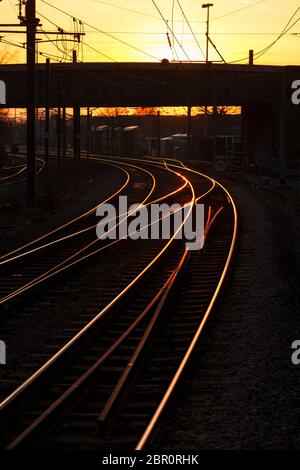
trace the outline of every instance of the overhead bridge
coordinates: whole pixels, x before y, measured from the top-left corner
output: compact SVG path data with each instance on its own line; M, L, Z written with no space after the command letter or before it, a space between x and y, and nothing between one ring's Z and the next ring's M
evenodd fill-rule
M298 132L300 121L300 107L292 103L293 85L296 80L300 80L300 67L294 66L229 65L223 64L171 63L164 61L160 63L81 63L51 64L50 75L50 102L46 103L47 89L47 73L45 64L38 64L36 68L37 79L36 106L43 109L48 103L50 107L109 107L190 106L242 106L244 121L245 150L249 152L259 146L264 147L267 152L284 165L291 166L294 170L299 171L300 144L298 140ZM23 108L27 105L26 65L0 65L0 79L6 84L6 104L1 106Z
M265 66L205 64L189 63L165 63L105 63L51 64L51 80L50 107L63 106L72 107L76 101L81 107L92 106L106 107L119 106L185 106L189 103L193 105L231 105L278 104L282 101L283 86L286 86L286 92L290 91L290 83L296 79L300 79L300 67L283 67ZM26 91L26 65L0 65L0 79L6 83L7 95L7 107L25 107L27 102ZM40 64L36 66L37 74L37 106L43 108L46 104L45 100L46 92L46 64Z

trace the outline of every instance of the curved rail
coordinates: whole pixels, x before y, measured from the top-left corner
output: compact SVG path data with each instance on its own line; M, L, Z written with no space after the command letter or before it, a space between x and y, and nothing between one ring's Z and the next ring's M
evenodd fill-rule
M18 166L10 167L5 167L1 170L3 170L7 171L15 169L18 170L14 173L7 176L1 177L0 178L0 182L13 178L19 175L24 172L27 168L27 166L25 165L16 165Z
M0 299L0 305L1 305L15 298L19 295L26 292L30 289L45 281L82 262L106 249L111 247L120 242L122 238L109 243L102 247L85 255L83 253L89 249L99 241L97 237L95 240L83 247L78 251L36 278ZM160 202L169 197L178 193L188 185L188 180L179 173L169 168L166 164L165 166L167 170L175 174L180 178L184 180L184 184L175 190L160 197L152 201L151 204ZM21 257L35 252L59 242L64 241L88 230L95 228L94 226L85 229L49 243L30 251L12 258L12 260L17 259ZM144 169L142 170L150 175L153 181L153 185L148 195L147 196L134 211L138 210L139 207L147 207L150 203L145 204L153 193L156 186L156 182L153 174ZM113 230L118 226L132 214L130 213L120 215L120 217L124 216L124 218L115 225L111 230ZM135 165L129 165L136 169L140 170L141 168ZM6 260L1 262L4 264L10 260ZM213 185L208 192L214 187Z
M160 251L134 279L90 322L62 348L54 355L37 371L0 404L0 412L2 412L18 398L44 374L75 345L84 338L85 334L91 330L101 318L115 307L145 276L152 269L174 241L181 226L176 231L171 238ZM209 178L213 184L205 194L206 196L211 193L217 186L224 190L233 209L235 224L227 261L216 290L207 309L204 317L193 339L189 348L156 412L136 448L143 449L151 437L156 426L174 390L191 355L223 285L231 263L237 235L237 211L233 200L227 190L213 179ZM101 421L105 421L120 393L135 362L142 350L147 340L164 304L187 257L186 250L176 269L171 274L163 287L148 306L118 341L118 345L123 341L125 334L129 334L145 317L156 302L159 302L150 322L145 335L136 350L115 389L111 399L107 406L105 415ZM36 429L48 418L49 414L62 405L65 399L75 392L80 383L76 381L59 400L52 404L47 410L8 447L12 448L17 447L30 432ZM189 212L183 221L182 226L187 221L196 202L203 198L204 194L196 196L195 190L191 182L183 175L171 167L176 168L176 165L164 162L165 167L182 177L189 187L192 195L191 200L182 207L189 206ZM210 206L205 231L206 236L221 212L222 208L213 215ZM99 362L87 372L91 373L99 366ZM112 351L105 353L104 357L98 359L102 362ZM190 171L197 173L194 169ZM86 375L84 374L82 381Z
M50 269L46 272L35 278L31 281L19 288L15 290L6 296L0 299L0 305L2 305L10 300L15 298L22 293L26 292L33 287L45 281L79 263L91 256L97 253L106 249L114 243L110 243L90 254L77 259L76 258L89 248L98 242L99 240L97 237L96 239L87 245L86 245L72 255ZM148 193L141 203L140 203L139 207L143 206L153 193L156 186L156 182L154 177L151 173L146 170L144 170L152 179L153 183ZM129 212L109 231L111 231L121 223L129 217L130 217L131 213ZM68 237L63 237L60 241L68 240ZM52 243L44 245L44 247L48 247ZM132 165L137 169L139 169L139 167ZM71 261L75 259L75 262ZM77 231L76 234L72 236L77 235Z
M234 224L229 253L222 273L216 288L214 294L194 336L169 386L157 408L145 431L137 443L135 450L144 450L151 439L155 430L160 422L162 416L166 409L171 397L173 394L192 355L199 340L200 336L211 313L229 272L236 245L238 229L238 215L236 206L232 197L226 188L218 182L215 183L225 191L232 207L234 219ZM214 220L212 220L209 227L210 227Z
M11 175L0 178L0 182L3 181L10 180L17 177L18 176L23 173L27 170L27 165L25 164L23 165L17 165L13 167L7 167L4 169L9 170L15 168L17 168L15 169L22 168L21 169ZM16 181L12 181L5 183L1 183L1 188L2 188L23 182L27 181L24 177L23 179L17 179ZM37 157L36 160L40 163L40 167L36 169L36 176L39 176L40 174L43 170L45 166L45 161ZM24 157L18 156L20 157L18 158L26 158Z
M17 256L12 256L35 244L68 227L83 218L86 217L96 211L97 208L102 205L109 202L111 199L119 195L121 191L126 188L130 180L130 176L128 172L121 167L112 163L108 163L108 165L119 169L125 174L126 178L119 188L103 201L96 206L89 210L70 220L62 225L31 241L12 251L0 256L0 265L8 262L13 261L19 257ZM21 254L20 256L24 256L28 254L31 254L32 250ZM49 245L45 244L41 248L48 246Z
M59 351L42 367L19 387L8 397L0 403L0 411L43 373L51 365L59 358L97 322L110 310L125 296L130 289L137 284L140 280L166 251L176 238L176 236L182 228L182 226L186 221L190 215L195 199L195 195L194 190L190 182L189 183L193 196L190 204L190 210L184 220L182 225L178 228L171 238L171 239L167 241L165 245L155 257L122 291L103 309L73 338Z

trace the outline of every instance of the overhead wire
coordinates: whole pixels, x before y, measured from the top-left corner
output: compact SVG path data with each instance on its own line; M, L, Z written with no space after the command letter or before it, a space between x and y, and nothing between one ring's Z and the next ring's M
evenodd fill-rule
M170 27L168 23L160 9L157 4L155 0L151 0L156 9L167 27L167 28L171 33L174 39L180 47L189 62L191 62L190 58L184 48L180 43L174 32Z
M74 33L75 35L81 32L84 22L69 14L65 12L62 13L66 14L73 21L74 27ZM105 54L92 46L82 41L84 45L114 62L119 62ZM42 52L38 54L49 58L53 58L56 62L61 62L65 59L51 54L46 54ZM37 13L39 14L57 28L58 32L63 32L64 30L58 26L58 25L43 14ZM47 39L54 44L57 49L61 52L65 53L67 51L61 49L58 44L47 35L46 34ZM79 72L86 75L93 76L99 80L103 81L103 77L101 77L86 71L82 70ZM132 73L128 73L120 71L114 70L113 73L115 74L119 74L124 76L128 75L132 76L137 77L137 75ZM10 44L16 47L25 48L25 45L16 44L11 42ZM110 76L110 78L104 78L104 81L108 81L111 83L113 83ZM117 85L122 87L124 83L114 83ZM45 33L42 28L40 32ZM90 25L87 26L95 28ZM128 86L124 84L125 87ZM135 89L137 87L132 87ZM105 67L102 68L105 69Z
M36 13L43 18L52 25L56 27L57 31L57 35L55 40L51 39L47 33L47 32L42 29L44 28L40 28L42 33L46 36L48 40L57 50L63 54L62 61L66 62L68 58L72 60L72 52L78 48L78 28L73 20L74 32L74 41L71 41L73 45L72 48L68 47L68 43L70 42L67 38L64 28L61 27L49 18L39 11ZM75 40L77 36L77 41Z
M13 0L9 0L9 2L11 6L11 7L17 15L18 17L18 14L17 10L12 1Z
M133 45L111 34L106 32L95 26L85 21L81 20L78 21L80 21L87 26L114 40L135 50L154 59L159 61L160 59L152 54L145 51L136 46ZM64 14L72 18L76 18L77 20L79 19L75 17L69 13L59 8L45 0L41 0L42 2L63 14Z
M82 70L83 73L87 75L94 76L97 80L107 80L111 81L109 78L107 79L104 77L99 77L99 76L86 71ZM73 16L66 12L52 5L48 2L44 0L42 0L43 2L44 3L49 5L70 17L74 18ZM88 45L86 46L90 48L101 54L103 53L89 45ZM167 25L168 27L168 24L159 9L158 10L163 20ZM83 22L84 24L97 30L99 29L92 26L85 22ZM172 30L172 34L174 38L178 41L173 31ZM120 72L113 70L115 71L110 70L110 72L116 73ZM190 59L186 53L186 57L187 56L189 61L191 60ZM127 75L135 75L131 73L130 73ZM123 71L119 73L124 74ZM111 56L109 59L112 60ZM125 76L127 74L125 71ZM179 83L178 86L180 87ZM101 29L100 32L102 32ZM152 77L151 80L153 80Z
M93 0L97 3L105 5L126 11L132 13L138 14L144 16L154 19L160 20L160 18L156 16L143 12L139 11L135 9L125 7L118 5L113 4L105 1L97 0Z
M171 19L172 31L174 31L174 21L175 5L175 0L172 0L172 4ZM173 35L172 37L172 41L173 51L175 48L175 40Z
M279 36L270 44L264 49L255 55L256 58L259 58L271 49L282 37L286 35L288 31L289 31L299 22L300 18L300 17L294 21L294 22L291 26L290 24L295 17L298 12L300 11L300 7L298 7L295 11L290 19L286 25L283 29Z
M200 50L204 58L205 58L205 55L201 46L193 30L189 20L188 19L179 0L177 0L177 3L186 22L190 30L190 31L194 38L196 43Z
M300 6L295 12L283 30L276 39L269 45L265 48L255 54L256 57L259 57L265 53L289 31L300 19L299 18L289 26L293 19L296 15L300 8ZM67 15L72 19L75 20L74 25L77 29L74 31L81 31L81 27L85 24L89 27L95 30L100 32L102 34L106 34L103 31L85 22L79 23L78 25L77 20L78 22L82 21L65 12L46 1L42 0L45 3ZM86 43L83 44L98 53L104 56L114 62L118 62L100 51ZM43 53L41 50L39 54L49 58L53 57L57 62L61 62L61 58L52 54ZM25 49L24 45L15 44L11 42L11 45ZM172 35L175 42L175 34L174 31ZM122 42L119 38L113 38L121 42ZM166 21L163 16L162 17L164 21ZM56 24L52 22L53 26ZM256 3L262 3L261 1ZM100 78L97 76L98 80ZM245 60L246 59L240 59ZM173 27L172 30L173 32ZM128 44L130 43L125 43Z
M89 49L94 51L113 62L117 63L119 62L115 59L109 56L101 51L90 45L84 41L82 41L83 45L89 48Z
M83 53L83 46L87 47L91 50L101 55L107 59L113 62L118 62L117 60L92 46L86 42L82 40L81 42L82 46L82 55ZM78 29L78 23L84 27L82 22L74 17L70 17L70 28L71 30L72 21L75 29L74 32L75 37L78 33L82 33L83 31ZM37 13L48 21L58 29L58 31L64 32L63 28L62 28L52 21L47 17L41 13L37 12ZM60 50L60 52L61 50L57 44L53 44ZM61 51L63 52L66 52L67 47L65 47L65 51ZM69 54L69 58L73 58L70 56ZM72 53L72 50L69 52ZM83 62L83 58L82 56L82 60Z
M94 0L95 2L125 11L126 11L148 17L158 20L160 20L160 17L152 15L148 13L137 10L132 8L128 8L115 4L110 3L110 2L99 0ZM212 20L210 21L215 21L234 14L239 12L261 4L266 2L268 0L260 0L256 2L234 10L232 10L226 13L210 19ZM205 24L205 21L190 20L190 24L191 23ZM183 21L179 20L174 20L174 23L180 23ZM172 28L174 31L174 24L172 24Z
M123 43L138 50L143 53L149 54L139 48L137 48L131 44L116 37L112 35L117 33L112 33L103 31L96 27L88 24L82 21L82 25L86 24L88 26L92 28L95 32L99 32L101 34L105 34L110 36L114 39ZM175 0L172 0L172 27L171 29L167 23L168 32L170 31L172 35L173 49L174 49L175 40L179 45L182 50L182 44L178 41L174 32L174 18ZM232 11L218 17L210 19L212 21L233 14L251 7L256 6L264 2L266 0L262 0L255 3ZM187 17L185 13L179 0L177 0L178 5L182 12L184 19L188 25L189 28L192 35L197 42L199 48L201 47L199 42L191 26L191 21ZM96 3L100 3L105 4L137 13L156 18L159 18L152 15L135 10L111 4L111 3L98 0L95 0ZM81 21L76 18L72 15L66 12L45 0L40 0L44 3L66 15L72 20ZM265 53L272 47L273 43L264 49L263 49L255 54L256 57L259 57ZM97 49L95 52L100 53L102 56L114 61L114 62L118 62L108 55ZM79 48L81 45L81 52L83 56L83 46L89 47L92 51L92 46L89 46L85 41L85 45L83 43L75 45ZM57 27L54 22L39 12L37 13ZM248 57L245 57L236 61L232 61L231 63L238 63L248 59ZM62 42L64 45L63 49L67 51L67 44L62 37ZM191 61L186 51L184 51L185 55L189 61ZM282 32L274 43L275 44L282 36ZM165 17L160 13L160 17L166 22ZM151 57L159 60L161 60L151 54L150 54ZM65 30L61 29L62 33ZM154 0L151 2L155 4ZM215 34L221 34L220 32ZM245 33L239 33L242 34L247 34ZM58 40L57 37L56 44ZM53 45L55 42L53 40ZM66 60L66 57L63 58ZM203 51L201 51L203 55Z
M224 18L232 15L241 11L243 11L250 8L266 2L268 0L260 0L256 2L234 10L232 10L224 14L220 15L216 17L211 18L210 22L213 22Z
M169 34L169 32L167 28L166 34L169 47L170 48L173 60L175 63L175 52L173 48L173 44ZM179 61L179 58L177 54L176 52L177 58Z
M283 37L299 22L300 18L300 17L295 20L290 26L290 24L300 10L300 7L297 7L297 8L292 15L288 22L284 27L281 32L274 41L273 41L267 46L261 50L255 53L254 56L256 59L259 58L267 52ZM230 62L230 64L233 64L242 62L248 59L248 57L244 57L244 58Z
M26 43L16 43L10 40L8 40L2 37L0 37L0 43L6 44L11 46L27 50L27 46ZM48 58L54 60L58 62L62 62L61 57L55 55L50 53L46 53L41 51L38 51L37 54L46 58Z

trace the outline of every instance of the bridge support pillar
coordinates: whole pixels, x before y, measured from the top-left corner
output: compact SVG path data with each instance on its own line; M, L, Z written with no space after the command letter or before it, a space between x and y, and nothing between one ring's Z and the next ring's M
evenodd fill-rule
M261 172L264 171L269 174L271 170L277 167L279 172L279 156L278 151L279 145L279 117L278 112L274 106L270 105L257 105L253 106L242 106L242 134L243 142L244 166L246 173L254 164Z
M288 104L285 110L282 111L281 116L282 141L284 146L285 157L284 168L287 178L291 180L298 181L300 186L300 135L299 131L300 127L300 105L294 107L292 104Z

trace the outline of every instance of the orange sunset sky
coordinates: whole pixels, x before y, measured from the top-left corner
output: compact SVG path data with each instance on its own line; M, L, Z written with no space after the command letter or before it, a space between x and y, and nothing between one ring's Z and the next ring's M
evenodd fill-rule
M85 33L83 50L78 59L86 61L157 61L167 57L170 61L174 57L183 60L204 60L205 46L206 10L202 8L202 2L197 0L157 0L156 4L176 36L175 45L172 51L168 44L167 27L151 0L128 0L124 2L113 0L104 1L94 0L37 0L37 16L41 19L43 30L56 31L56 25L68 32L80 27L68 16L49 5L59 8L88 24L84 26ZM250 48L257 52L262 50L276 39L292 17L300 3L294 0L263 0L259 1L237 0L215 0L211 9L210 36L227 62L235 61L247 57ZM300 20L266 53L254 61L259 64L300 64ZM18 0L1 0L0 5L0 13L1 23L16 23ZM64 55L64 47L72 48L73 44L69 41L63 45L59 42L55 43L42 42L39 46L39 50L65 60L70 60L70 55ZM25 62L25 50L6 44L0 45L0 53L5 49L15 53L13 62ZM0 33L6 43L20 44L25 42L25 34ZM210 47L210 60L219 60L218 54ZM290 27L300 16L300 8L289 24ZM183 17L180 4L189 22L195 37ZM41 39L46 40L45 35L38 35ZM48 37L55 41L56 35ZM44 62L44 58L40 56L39 61ZM173 38L169 30L171 43Z

